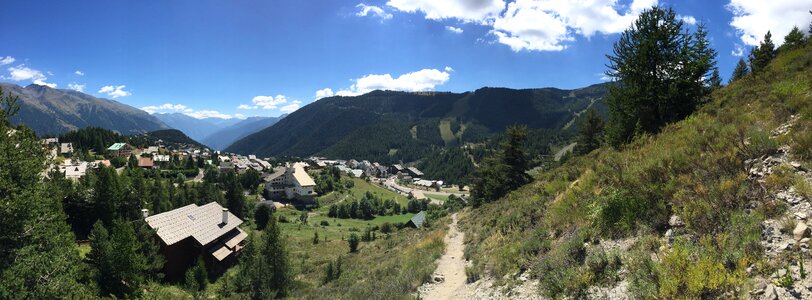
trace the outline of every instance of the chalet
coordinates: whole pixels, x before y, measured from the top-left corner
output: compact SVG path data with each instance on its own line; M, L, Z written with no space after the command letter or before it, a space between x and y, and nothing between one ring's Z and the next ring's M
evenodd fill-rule
M407 173L413 178L422 178L424 175L421 171L414 167L410 167L406 169Z
M150 216L144 212L146 222L156 233L161 242L161 252L165 258L164 272L169 279L178 279L182 277L188 268L196 263L198 257L202 257L209 270L222 271L234 262L241 251L247 234L237 226L244 222L214 201L202 206L192 204L166 212Z
M416 228L421 228L425 226L426 224L426 215L425 211L420 211L420 212L414 215L405 225L411 227Z
M88 166L88 162L73 162L69 159L66 159L63 165L59 166L60 170L65 176L65 178L73 180L78 180L82 178L86 173Z
M316 184L313 180L307 173L301 163L296 163L283 167L276 168L274 173L264 177L264 181L266 181L265 188L266 197L270 199L275 199L284 198L290 200L294 199L310 201L317 195L314 190Z
M138 167L147 169L151 169L155 167L155 165L153 159L149 157L139 157L138 162Z
M158 154L153 156L153 160L156 162L169 162L171 158L170 155L162 155Z
M389 173L393 175L397 175L399 173L405 173L406 171L406 169L400 165L399 164L395 164L391 166L389 170Z
M132 147L126 143L115 143L106 149L108 152L115 156L122 157L129 157L132 152Z
M148 148L144 150L144 153L151 154L157 154L159 151L159 147L157 146L149 146Z
M56 148L60 146L58 138L46 138L41 141L43 145L47 147L48 148Z
M380 178L384 178L388 177L389 173L389 171L386 167L379 165L374 168L374 176Z
M219 166L219 170L221 173L224 172L234 172L235 170L235 166L229 161L221 161Z
M74 150L72 144L73 143L61 143L60 146L60 154L64 156L70 156L73 154Z

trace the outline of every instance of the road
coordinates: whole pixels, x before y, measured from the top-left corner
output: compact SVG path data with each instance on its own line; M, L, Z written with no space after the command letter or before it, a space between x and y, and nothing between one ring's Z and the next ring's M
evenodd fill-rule
M386 179L382 184L386 188L404 195L408 195L413 189L411 188L402 186L397 184L395 180L396 177L393 176ZM464 196L468 195L463 193L458 193L438 192L432 191L420 190L425 194L429 194L447 196L454 195L459 197Z
M446 246L445 252L438 262L437 268L433 275L434 283L430 283L426 284L419 289L420 299L470 299L473 293L471 289L466 283L467 278L465 272L465 267L467 263L464 258L464 233L460 232L457 227L457 214L452 214L452 222L450 225L444 241Z

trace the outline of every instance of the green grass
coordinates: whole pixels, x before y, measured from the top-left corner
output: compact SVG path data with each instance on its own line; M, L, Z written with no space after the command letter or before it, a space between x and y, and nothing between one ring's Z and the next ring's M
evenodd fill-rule
M445 119L440 121L438 126L441 137L447 147L454 146L456 145L458 140L454 133L451 129L451 125L452 119Z
M404 196L392 191L362 179L358 178L353 178L342 176L342 179L347 180L352 180L354 184L353 188L342 192L332 192L326 195L320 196L317 199L321 206L318 210L326 212L329 208L329 205L343 201L359 200L363 198L366 193L370 192L383 200L390 199L394 200L403 206L408 203L408 199Z
M447 201L449 197L448 196L448 195L435 194L427 192L424 192L425 195L429 198L438 200L443 201Z
M299 219L301 212L294 209L284 208L277 210L276 214L284 214L289 223L280 223L283 233L292 237L308 239L313 240L314 232L318 232L319 236L323 239L334 240L345 238L354 230L358 233L363 232L365 228L379 225L386 222L394 224L407 222L414 214L407 214L388 216L379 216L371 220L330 218L326 216L326 212L322 211L312 212L308 218L308 224L300 224ZM330 226L321 226L321 221L327 221Z

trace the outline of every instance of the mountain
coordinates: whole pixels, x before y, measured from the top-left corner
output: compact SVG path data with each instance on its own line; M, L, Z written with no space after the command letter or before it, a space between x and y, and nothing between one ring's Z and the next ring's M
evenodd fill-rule
M13 125L22 123L31 128L39 135L54 134L60 134L86 127L99 127L115 131L124 134L135 134L170 128L158 119L139 109L112 100L97 98L74 90L54 89L49 87L32 84L25 87L9 83L0 83L3 90L19 98L18 103L20 109L17 115L11 118Z
M216 150L223 150L238 140L251 134L273 125L286 116L286 114L278 117L250 117L237 123L213 133L207 136L202 142L207 145Z
M199 119L180 113L157 113L152 116L154 116L172 128L180 130L190 137L201 142L213 132L233 125L242 121L235 118L230 119L216 118L207 118Z
M164 130L160 130L137 135L129 137L131 144L137 145L150 146L157 145L160 139L161 144L173 149L182 149L190 147L199 148L208 148L208 147L193 139L188 136L181 131L176 129L168 129Z
M332 97L319 100L296 111L274 125L244 138L229 146L226 151L245 154L256 154L262 156L306 156L318 154L332 157L376 160L382 162L413 161L425 156L435 148L481 141L513 124L524 124L531 128L545 128L560 129L566 127L578 114L594 104L601 105L609 84L597 84L582 89L566 90L552 88L530 89L484 88L464 93L375 91L355 97Z

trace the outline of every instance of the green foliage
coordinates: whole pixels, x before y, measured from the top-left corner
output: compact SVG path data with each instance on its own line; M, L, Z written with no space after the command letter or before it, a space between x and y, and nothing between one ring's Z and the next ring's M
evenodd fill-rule
M523 126L512 126L506 130L506 140L502 143L499 151L494 155L484 160L474 175L471 199L473 205L478 206L483 203L493 201L508 193L510 191L530 182L531 178L526 172L529 168L529 161L524 145L527 135L527 128Z
M186 272L185 277L185 282L186 288L194 292L202 291L205 290L208 284L208 278L207 271L204 264L203 260L199 258L196 264Z
M140 285L144 282L146 274L150 267L142 252L135 233L131 225L125 221L115 220L112 224L112 229L108 232L101 221L97 222L91 232L91 252L87 255L91 265L94 269L95 278L101 290L102 295L112 294L118 297L131 297L140 294Z
M464 185L467 181L467 176L474 172L474 165L471 158L464 149L456 148L446 148L440 149L428 155L421 162L418 167L424 173L427 178L442 180L446 183L453 184L460 184Z
M597 114L594 109L587 110L587 112L585 117L579 126L578 129L577 143L574 151L576 154L583 155L588 153L600 147L603 135L604 123L602 119Z
M272 210L269 206L264 204L257 205L256 211L254 216L257 229L261 230L265 229L269 221L272 217Z
M790 32L786 35L784 39L784 43L779 49L779 51L792 50L800 48L804 45L806 39L803 32L795 25Z
M241 184L244 189L252 192L257 190L257 188L262 181L261 174L257 171L253 169L248 169L247 171L239 175L239 179Z
M757 73L761 71L766 68L768 64L772 61L776 54L775 46L771 39L771 34L769 30L765 35L763 41L757 46L753 48L749 56L750 67L753 73Z
M347 241L350 253L354 253L357 252L360 241L360 240L359 236L355 233L351 233Z
M644 11L629 29L625 30L614 46L613 54L608 56L610 61L608 75L618 80L618 84L610 88L607 103L609 110L609 122L607 126L607 134L608 142L617 147L643 132L658 132L663 125L685 118L691 114L709 92L709 73L714 69L716 53L710 46L704 26L700 24L694 33L684 30L683 23L671 8L654 7Z
M257 241L253 234L249 234L246 244L240 259L240 268L237 278L237 291L247 294L251 299L266 299L286 296L292 286L292 277L287 250L283 244L279 226L275 219L271 218L267 227L262 236L262 241Z

